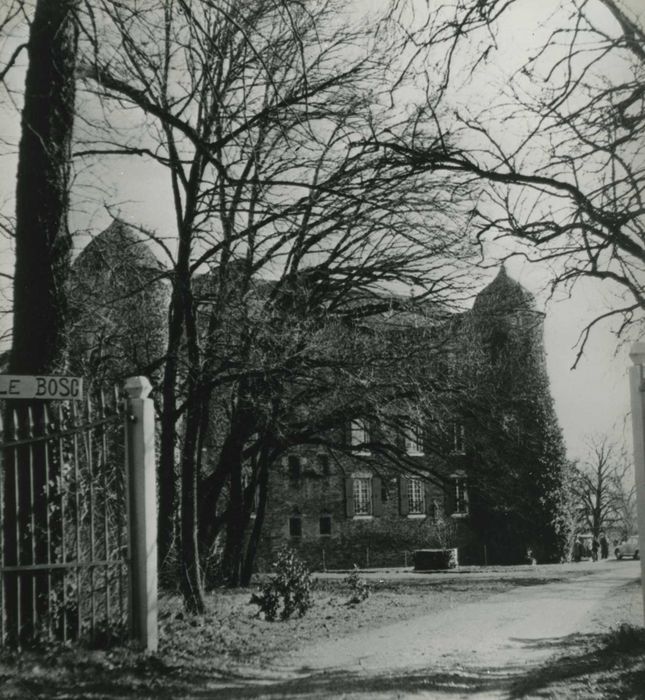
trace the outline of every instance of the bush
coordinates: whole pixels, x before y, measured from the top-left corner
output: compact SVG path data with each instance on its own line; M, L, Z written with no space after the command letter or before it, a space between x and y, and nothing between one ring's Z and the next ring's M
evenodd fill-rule
M368 598L370 593L369 585L364 579L360 578L358 567L354 563L354 570L345 578L345 583L350 589L350 597L348 601L348 605L356 605L362 602Z
M625 653L639 653L645 650L645 628L639 627L626 623L622 623L619 627L608 632L605 638L605 649Z
M259 606L259 612L263 613L267 621L274 621L279 615L281 620L286 620L296 613L299 618L303 616L313 603L312 592L312 583L310 573L304 564L293 551L286 548L279 552L274 566L276 571L275 576L263 583L258 594L253 594L250 602Z

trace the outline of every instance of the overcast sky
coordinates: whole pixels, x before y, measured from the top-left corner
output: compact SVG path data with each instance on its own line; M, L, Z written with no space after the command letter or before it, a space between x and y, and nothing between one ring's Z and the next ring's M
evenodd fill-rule
M601 326L594 332L576 369L571 369L576 357L575 347L583 327L611 302L611 290L595 283L580 283L569 298L552 299L546 306L550 273L544 266L530 265L515 259L507 265L508 272L534 294L546 313L545 340L550 378L558 415L572 458L584 455L584 443L588 435L608 433L626 441L631 452L630 432L623 432L629 404L627 378L629 338L620 345L608 326ZM170 211L162 204L171 200L167 179L163 170L150 168L143 159L115 159L104 164L106 179L114 184L110 190L102 193L85 188L76 193L73 227L98 232L109 224L108 205L131 221L170 235L173 225ZM0 212L5 215L12 215L16 165L15 153L19 132L19 116L16 108L5 103L0 112ZM500 58L520 45L525 52L531 41L540 38L539 23L555 5L555 0L527 0L508 18L510 43L500 42ZM1 270L11 271L12 260L10 251L5 247L1 252ZM622 4L637 13L645 8L645 3L640 0L624 0ZM490 263L503 251L493 245L488 251ZM496 269L490 269L491 280L496 273ZM84 182L81 172L78 182Z
M609 285L585 279L576 286L570 298L556 297L547 304L550 270L540 265L530 265L517 260L508 265L509 273L534 293L546 312L545 335L549 374L558 415L572 457L582 457L585 452L584 445L589 435L607 434L624 443L630 456L632 451L627 370L631 363L628 356L631 342L640 338L628 335L619 342L608 324L600 326L592 334L576 369L572 369L576 356L576 347L582 329L600 313L616 305L615 291ZM506 55L508 61L514 47L527 47L540 36L540 22L552 13L557 4L556 0L541 0L537 2L528 1L517 5L517 11L507 19L512 27L512 39L500 48L500 55ZM619 0L619 6L643 23L645 16L645 2L641 0ZM502 42L507 33L500 31L498 36ZM601 13L597 17L609 16ZM606 25L610 29L611 20Z

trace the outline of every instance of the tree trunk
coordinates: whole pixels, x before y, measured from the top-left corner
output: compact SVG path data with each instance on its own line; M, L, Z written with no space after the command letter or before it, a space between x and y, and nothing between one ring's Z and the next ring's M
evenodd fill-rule
M160 424L160 450L158 471L159 487L158 531L158 553L159 569L163 571L173 545L176 501L175 451L176 447L176 401L178 362L183 329L182 301L176 298L177 292L173 292L173 298L171 303L167 358L164 370L162 393L163 400Z
M263 454L259 465L258 482L258 500L255 520L253 526L247 545L242 566L240 584L245 587L250 585L253 572L255 559L265 516L268 493L269 471L269 464Z
M181 547L180 584L187 610L196 614L203 614L205 610L203 579L199 549L198 510L197 492L199 481L197 450L205 397L199 350L198 333L193 296L190 286L189 268L183 266L179 269L184 271L181 289L185 324L188 366L187 397L187 411L184 429L181 466L182 494L180 526L181 530Z
M26 78L16 193L16 258L14 284L14 318L10 371L16 373L44 374L62 366L65 351L66 329L66 306L65 289L70 263L71 239L68 229L69 191L71 148L75 98L75 66L77 53L76 0L38 0L29 38L29 65Z
M201 483L199 506L199 522L200 540L202 544L202 551L206 552L211 549L219 532L218 521L216 517L217 507L223 489L230 477L232 468L241 458L241 452L243 445L242 427L234 414L231 419L231 427L228 434L224 440L218 462L213 472Z
M205 609L203 584L199 548L197 522L197 470L196 453L197 437L201 413L200 398L195 379L191 378L189 382L188 409L185 425L181 464L182 492L180 527L181 531L180 574L180 583L185 605L188 611L195 614L203 614Z
M13 339L8 371L14 374L48 374L62 369L66 351L66 283L70 265L71 240L68 225L71 148L75 100L75 72L78 36L75 13L79 0L38 0L30 32L28 49L29 63L26 76L16 191L16 254L13 308ZM49 555L46 537L48 505L44 502L47 482L57 483L58 473L48 473L43 445L17 450L15 469L10 468L11 459L4 460L4 553L6 566L47 562ZM30 606L26 603L24 591L19 595L17 576L7 579L5 593L8 637L13 641L31 639L37 631L38 620L46 614L49 600L48 577L43 575L35 578L35 595ZM30 424L42 424L44 408L41 402L29 405L16 406L19 431L30 431ZM33 551L24 550L26 505L31 502L34 515Z
M235 587L240 584L242 555L245 526L241 466L241 461L238 456L237 461L231 465L230 476L228 519L226 525L226 538L224 550L222 557L222 570L227 586Z

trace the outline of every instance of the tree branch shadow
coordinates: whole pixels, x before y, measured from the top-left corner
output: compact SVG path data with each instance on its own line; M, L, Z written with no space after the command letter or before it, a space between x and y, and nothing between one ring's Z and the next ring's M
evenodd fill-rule
M511 699L521 698L537 691L546 691L559 684L579 683L587 686L591 683L603 688L603 697L644 697L645 679L645 635L636 628L625 626L609 633L595 634L575 634L555 640L547 639L533 640L533 648L549 648L558 653L546 663L531 670L513 683L509 693ZM621 641L621 632L625 629L635 631L631 639Z
M521 643L528 649L553 651L546 663L530 667L523 663L494 667L435 667L376 673L330 669L326 671L265 669L241 669L224 671L169 668L148 662L125 669L83 668L78 667L57 677L39 677L32 674L17 678L0 690L0 697L133 698L150 697L159 700L182 698L199 700L216 697L236 699L321 698L386 698L405 697L421 694L440 697L487 693L512 700L545 695L555 697L585 697L591 688L602 693L603 698L643 697L645 685L645 630L626 625L608 634L573 634L566 637L512 640Z

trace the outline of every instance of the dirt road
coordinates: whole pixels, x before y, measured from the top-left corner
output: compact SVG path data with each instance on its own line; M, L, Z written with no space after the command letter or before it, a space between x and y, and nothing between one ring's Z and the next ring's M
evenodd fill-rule
M309 646L292 655L284 668L299 677L264 697L415 698L469 697L486 698L521 697L508 692L513 680L525 676L532 669L544 666L550 658L567 653L567 648L578 641L605 632L623 622L642 624L643 618L640 589L635 583L640 574L639 562L599 562L589 575L579 579L536 586L521 586L479 602L464 605L336 640Z
M312 670L341 668L354 671L379 671L432 666L501 667L541 663L552 654L559 640L573 634L588 634L605 630L623 620L642 624L641 602L637 594L630 596L629 604L616 606L613 599L618 597L616 590L639 577L639 562L608 562L598 563L598 569L584 578L538 586L518 587L480 602L468 604L426 616L303 649L289 660L296 667Z

